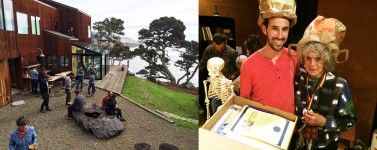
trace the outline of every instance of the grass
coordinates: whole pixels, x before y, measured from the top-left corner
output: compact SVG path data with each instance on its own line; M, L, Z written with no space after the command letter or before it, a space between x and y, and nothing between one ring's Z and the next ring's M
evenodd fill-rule
M189 93L178 92L164 87L156 84L147 80L142 79L134 76L126 76L126 78L122 91L123 94L128 97L140 104L153 110L159 110L168 112L182 117L196 119L198 118L198 111L195 100L197 95L187 94ZM183 120L174 119L175 123L180 126L186 127L194 130L198 129L198 124L194 124Z

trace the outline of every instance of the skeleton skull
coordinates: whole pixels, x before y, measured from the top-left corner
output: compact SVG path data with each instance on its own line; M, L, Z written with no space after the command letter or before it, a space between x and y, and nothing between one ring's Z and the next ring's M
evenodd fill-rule
M214 58L210 58L207 62L207 66L208 74L210 77L210 78L219 77L223 74L222 73L221 71L224 67L225 62L224 61L222 58L216 57L212 57Z
M208 80L204 80L203 82L205 90L205 95L206 95L205 99L207 111L207 119L211 118L210 117L209 110L210 98L217 97L218 99L216 100L221 100L222 104L224 104L228 99L232 97L233 93L233 88L232 81L224 77L221 71L224 67L225 61L221 58L217 57L213 57L207 61L207 69L209 73L209 77L210 76ZM209 88L208 92L207 90L207 85L208 81L210 83Z

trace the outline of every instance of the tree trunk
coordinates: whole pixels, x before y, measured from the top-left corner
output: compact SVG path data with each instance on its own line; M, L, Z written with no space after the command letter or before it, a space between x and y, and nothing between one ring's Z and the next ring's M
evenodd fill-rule
M186 79L185 85L187 85L189 82L193 77L198 69L198 66L200 65L197 65L194 70L190 77Z
M174 77L168 68L166 64L165 57L165 48L163 48L162 51L162 57L160 57L160 59L162 63L162 65L165 71L168 75L167 79L168 77L170 81L170 82L174 84L177 84L176 81L175 77Z

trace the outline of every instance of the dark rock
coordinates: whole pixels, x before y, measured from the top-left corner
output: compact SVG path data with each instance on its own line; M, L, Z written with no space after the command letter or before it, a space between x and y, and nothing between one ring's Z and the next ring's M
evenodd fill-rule
M142 69L135 74L148 74L148 71L146 69Z
M179 150L177 147L171 144L165 143L161 143L159 146L159 150Z
M102 139L108 139L118 135L122 132L124 131L124 125L118 118L113 116L109 116L102 110L94 105L94 106L89 107L85 107L83 112L75 112L73 113L73 117L84 130L88 132L92 132L97 138Z
M138 143L134 145L134 150L151 150L152 149L150 144L146 143Z

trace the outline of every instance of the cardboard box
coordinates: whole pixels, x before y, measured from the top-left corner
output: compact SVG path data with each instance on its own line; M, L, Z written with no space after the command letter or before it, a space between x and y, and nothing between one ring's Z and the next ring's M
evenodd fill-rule
M220 150L228 150L232 149L239 150L250 150L259 149L263 150L270 149L288 149L289 144L292 137L297 120L297 116L269 106L263 105L257 102L252 101L238 96L234 96L224 104L218 110L203 126L199 128L199 150L209 150L213 149ZM280 147L273 145L269 144L265 142L250 138L246 138L245 136L239 136L244 138L238 138L236 139L227 137L210 131L215 125L229 109L229 108L235 104L242 106L247 105L264 110L271 112L274 114L293 122L294 123L290 123L285 133L282 146Z

